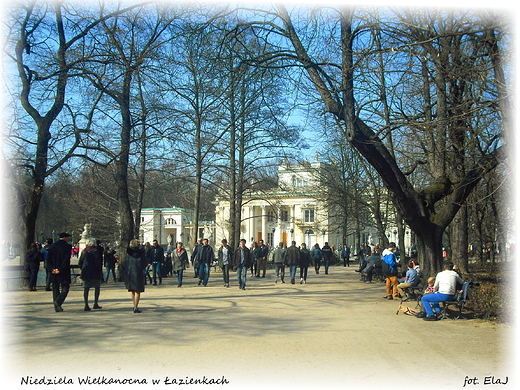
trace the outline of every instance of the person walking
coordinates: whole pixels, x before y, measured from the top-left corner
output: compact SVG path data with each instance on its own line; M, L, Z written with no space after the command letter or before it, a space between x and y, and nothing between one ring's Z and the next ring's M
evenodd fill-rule
M321 263L321 262L323 255L318 243L316 243L312 251L312 258L314 265L316 274L319 274Z
M52 271L49 266L48 263L48 253L50 246L53 242L53 238L48 238L43 246L42 251L43 256L44 260L44 266L46 273L46 282L45 291L52 291L51 287Z
M251 245L250 249L251 263L250 269L251 273L251 277L255 276L257 273L258 267L256 255L258 248L258 244L254 241Z
M308 272L308 268L310 264L311 259L310 258L310 252L307 248L305 243L301 243L300 256L300 284L302 284L306 283L307 276Z
M177 278L178 282L177 287L182 287L183 281L183 272L189 265L188 255L186 250L183 246L183 242L178 242L176 248L172 254L172 267L173 271L177 273Z
M235 271L236 269L239 283L239 288L245 291L246 287L246 282L248 269L251 265L251 254L250 250L246 246L246 240L241 238L239 246L234 253L233 259L233 266Z
M113 281L115 284L116 282L116 276L115 271L116 263L115 250L113 249L109 246L108 245L104 252L104 257L103 255L105 270L106 268L105 282L108 283L110 272L112 273Z
M295 280L296 272L297 268L300 263L300 251L298 247L296 247L296 242L292 240L291 246L287 249L286 256L286 261L288 268L289 266L291 284L295 284Z
M144 272L145 278L145 285L147 284L147 280L149 280L149 283L152 284L152 279L150 275L151 259L150 261L151 251L151 244L147 241L144 246L145 256L147 260L147 265L143 272Z
M276 249L274 250L273 255L273 261L275 269L275 283L278 283L280 277L281 282L285 284L284 277L285 274L286 256L285 242L280 242Z
M203 239L199 238L196 245L194 246L191 257L191 262L193 266L194 270L194 278L198 278L199 266L199 264L197 258L198 251L202 248L202 240Z
M323 259L325 270L325 274L328 274L328 272L330 264L333 254L333 252L331 248L328 244L328 242L325 242L324 246L321 248Z
M63 310L62 306L67 296L70 289L71 280L70 269L70 262L72 250L72 245L69 243L71 235L65 232L59 233L59 240L51 245L49 248L48 259L48 266L52 274L51 281L52 285L53 303L56 312L62 312Z
M257 268L256 273L256 277L260 277L265 278L267 266L267 259L269 252L269 248L265 245L263 240L261 239L257 248L255 253ZM261 274L262 271L262 276Z
M145 275L144 271L148 264L144 249L140 247L139 239L132 239L127 249L125 259L120 264L121 273L127 289L132 294L133 310L134 313L142 313L139 308L140 294L145 291Z
M25 256L26 268L29 273L29 291L37 291L36 287L37 283L38 274L40 266L40 262L44 260L44 256L39 250L36 243L32 243L28 251Z
M209 244L208 239L203 239L202 243L202 247L198 250L197 254L197 258L199 265L199 270L198 274L199 278L199 285L207 286L210 274L210 268L213 264L214 258L214 253L213 249Z
M344 244L340 254L340 256L343 261L343 265L344 267L348 266L349 268L350 252L350 247L346 244Z
M152 246L150 249L150 259L152 267L153 277L153 285L157 287L157 277L159 280L159 284L162 284L162 272L161 268L164 261L164 250L162 246L160 246L157 240L153 240Z
M219 264L222 270L224 283L224 287L229 287L229 272L231 267L232 269L234 259L233 258L233 250L228 244L226 239L221 240L221 247L219 248L217 256Z
M83 282L84 293L83 294L85 306L84 307L84 311L91 311L89 304L89 292L91 288L94 288L94 309L101 309L102 307L98 304L100 293L100 286L103 279L102 268L102 253L96 244L96 240L92 238L87 238L86 242L86 246L81 252L78 264L81 270L81 278Z

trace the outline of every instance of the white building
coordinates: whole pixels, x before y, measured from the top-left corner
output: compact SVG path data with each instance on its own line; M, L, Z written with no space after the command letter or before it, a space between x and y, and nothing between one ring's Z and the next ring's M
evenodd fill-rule
M145 208L141 210L140 239L142 243L151 242L156 239L160 245L164 246L170 244L175 245L176 242L190 242L192 229L191 224L193 220L193 210L174 207L175 208Z
M316 161L311 163L295 164L289 164L283 163L278 169L278 188L255 193L246 194L243 199L241 231L241 237L246 239L248 243L262 239L269 245L276 245L283 241L289 246L292 240L299 244L305 242L308 247L317 243L322 247L326 241L337 248L341 245L341 233L336 222L325 203L319 200L326 189L321 186L319 180L319 170L323 169L324 163ZM228 199L223 195L217 197L215 222L217 243L224 238L229 239L230 204Z

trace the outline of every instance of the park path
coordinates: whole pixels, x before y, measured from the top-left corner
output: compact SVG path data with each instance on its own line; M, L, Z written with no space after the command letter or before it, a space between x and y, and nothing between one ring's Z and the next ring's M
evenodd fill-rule
M50 292L1 291L4 371L2 382L11 384L6 388L27 387L21 381L55 380L74 381L63 388L76 388L80 378L97 378L101 381L133 379L147 382L147 386L134 384L130 388L170 388L174 379L229 382L223 388L233 389L286 387L335 389L358 388L401 388L406 385L420 384L425 387L459 388L496 387L498 379L511 387L515 382L515 372L511 371L513 330L511 326L476 320L448 320L428 322L396 312L398 301L384 301L385 290L383 283L363 284L353 267L335 266L328 275L309 270L308 284L274 284L273 270L269 270L266 278L248 278L247 290L239 290L233 272L231 288L224 288L220 274L212 273L208 287L198 286L189 268L182 288L177 288L175 278L164 278L162 286L147 286L142 296L140 315L132 312L130 295L121 283L103 285L100 303L104 309L84 313L81 284L72 287L62 313L54 313ZM190 388L208 388L208 384L201 384ZM123 388L118 385L103 388Z

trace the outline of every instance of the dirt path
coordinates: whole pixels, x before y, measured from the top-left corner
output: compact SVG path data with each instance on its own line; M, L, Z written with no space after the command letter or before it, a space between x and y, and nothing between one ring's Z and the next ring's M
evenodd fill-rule
M401 314L394 315L399 302L383 300L384 286L379 283L368 285L360 282L354 268L332 267L329 275L309 273L308 284L275 284L272 269L266 278L249 278L247 291L239 290L233 273L231 288L223 288L220 274L212 274L208 287L199 287L189 269L183 288L177 288L174 280L168 277L160 287L148 286L142 297L142 314L132 313L130 296L121 283L103 286L101 296L102 311L83 312L81 285L73 286L61 314L53 311L50 292L6 291L1 294L4 311L2 324L4 368L3 382L22 387L42 379L74 382L63 388L79 388L79 379L102 377L100 381L135 379L148 382L146 386L135 384L129 388L170 388L169 382L194 378L207 381L194 388L207 388L209 380L229 382L224 387L230 389L298 387L328 389L363 388L401 388L405 386L456 388L497 387L488 383L508 380L507 387L514 386L515 373L511 371L512 355L507 346L512 341L513 329L506 325L470 320L428 322ZM476 377L479 385L467 384ZM105 388L120 388L106 384Z

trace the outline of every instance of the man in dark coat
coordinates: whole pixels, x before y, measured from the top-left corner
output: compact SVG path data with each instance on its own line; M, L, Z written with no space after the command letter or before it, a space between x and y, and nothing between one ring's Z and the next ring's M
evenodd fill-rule
M152 265L153 275L153 285L156 286L157 284L157 276L159 279L159 284L162 284L162 279L161 268L164 261L164 251L163 247L159 245L157 240L153 240L153 244L149 251L150 261Z
M295 278L297 267L299 266L300 262L300 251L298 247L296 247L296 242L292 241L291 247L287 248L286 255L286 263L290 269L290 273L291 283L295 285Z
M328 270L333 256L333 253L331 248L328 244L328 242L325 242L324 246L321 248L323 256L324 263L325 269L325 274L328 274Z
M210 266L212 266L215 258L213 248L209 244L208 239L203 239L202 243L203 245L198 249L197 254L197 260L199 264L199 270L198 274L199 280L199 285L203 284L203 286L207 286L210 274L209 271Z
M350 247L346 244L344 244L342 249L341 252L341 257L343 261L344 267L349 266L350 252Z
M267 259L269 252L269 248L265 245L263 239L259 240L259 245L255 253L255 256L257 263L256 277L261 277L265 278L267 266ZM262 277L260 274L261 270L262 272Z
M233 262L234 268L237 272L237 276L239 281L239 288L245 291L246 287L247 270L251 265L251 254L249 248L245 247L246 241L245 239L241 239L239 246L234 253L234 260Z
M48 266L51 271L51 279L53 294L53 300L55 311L59 312L63 311L62 306L69 292L71 282L70 267L70 262L72 247L73 246L69 243L71 235L67 233L63 232L58 235L60 239L49 247L48 258Z

